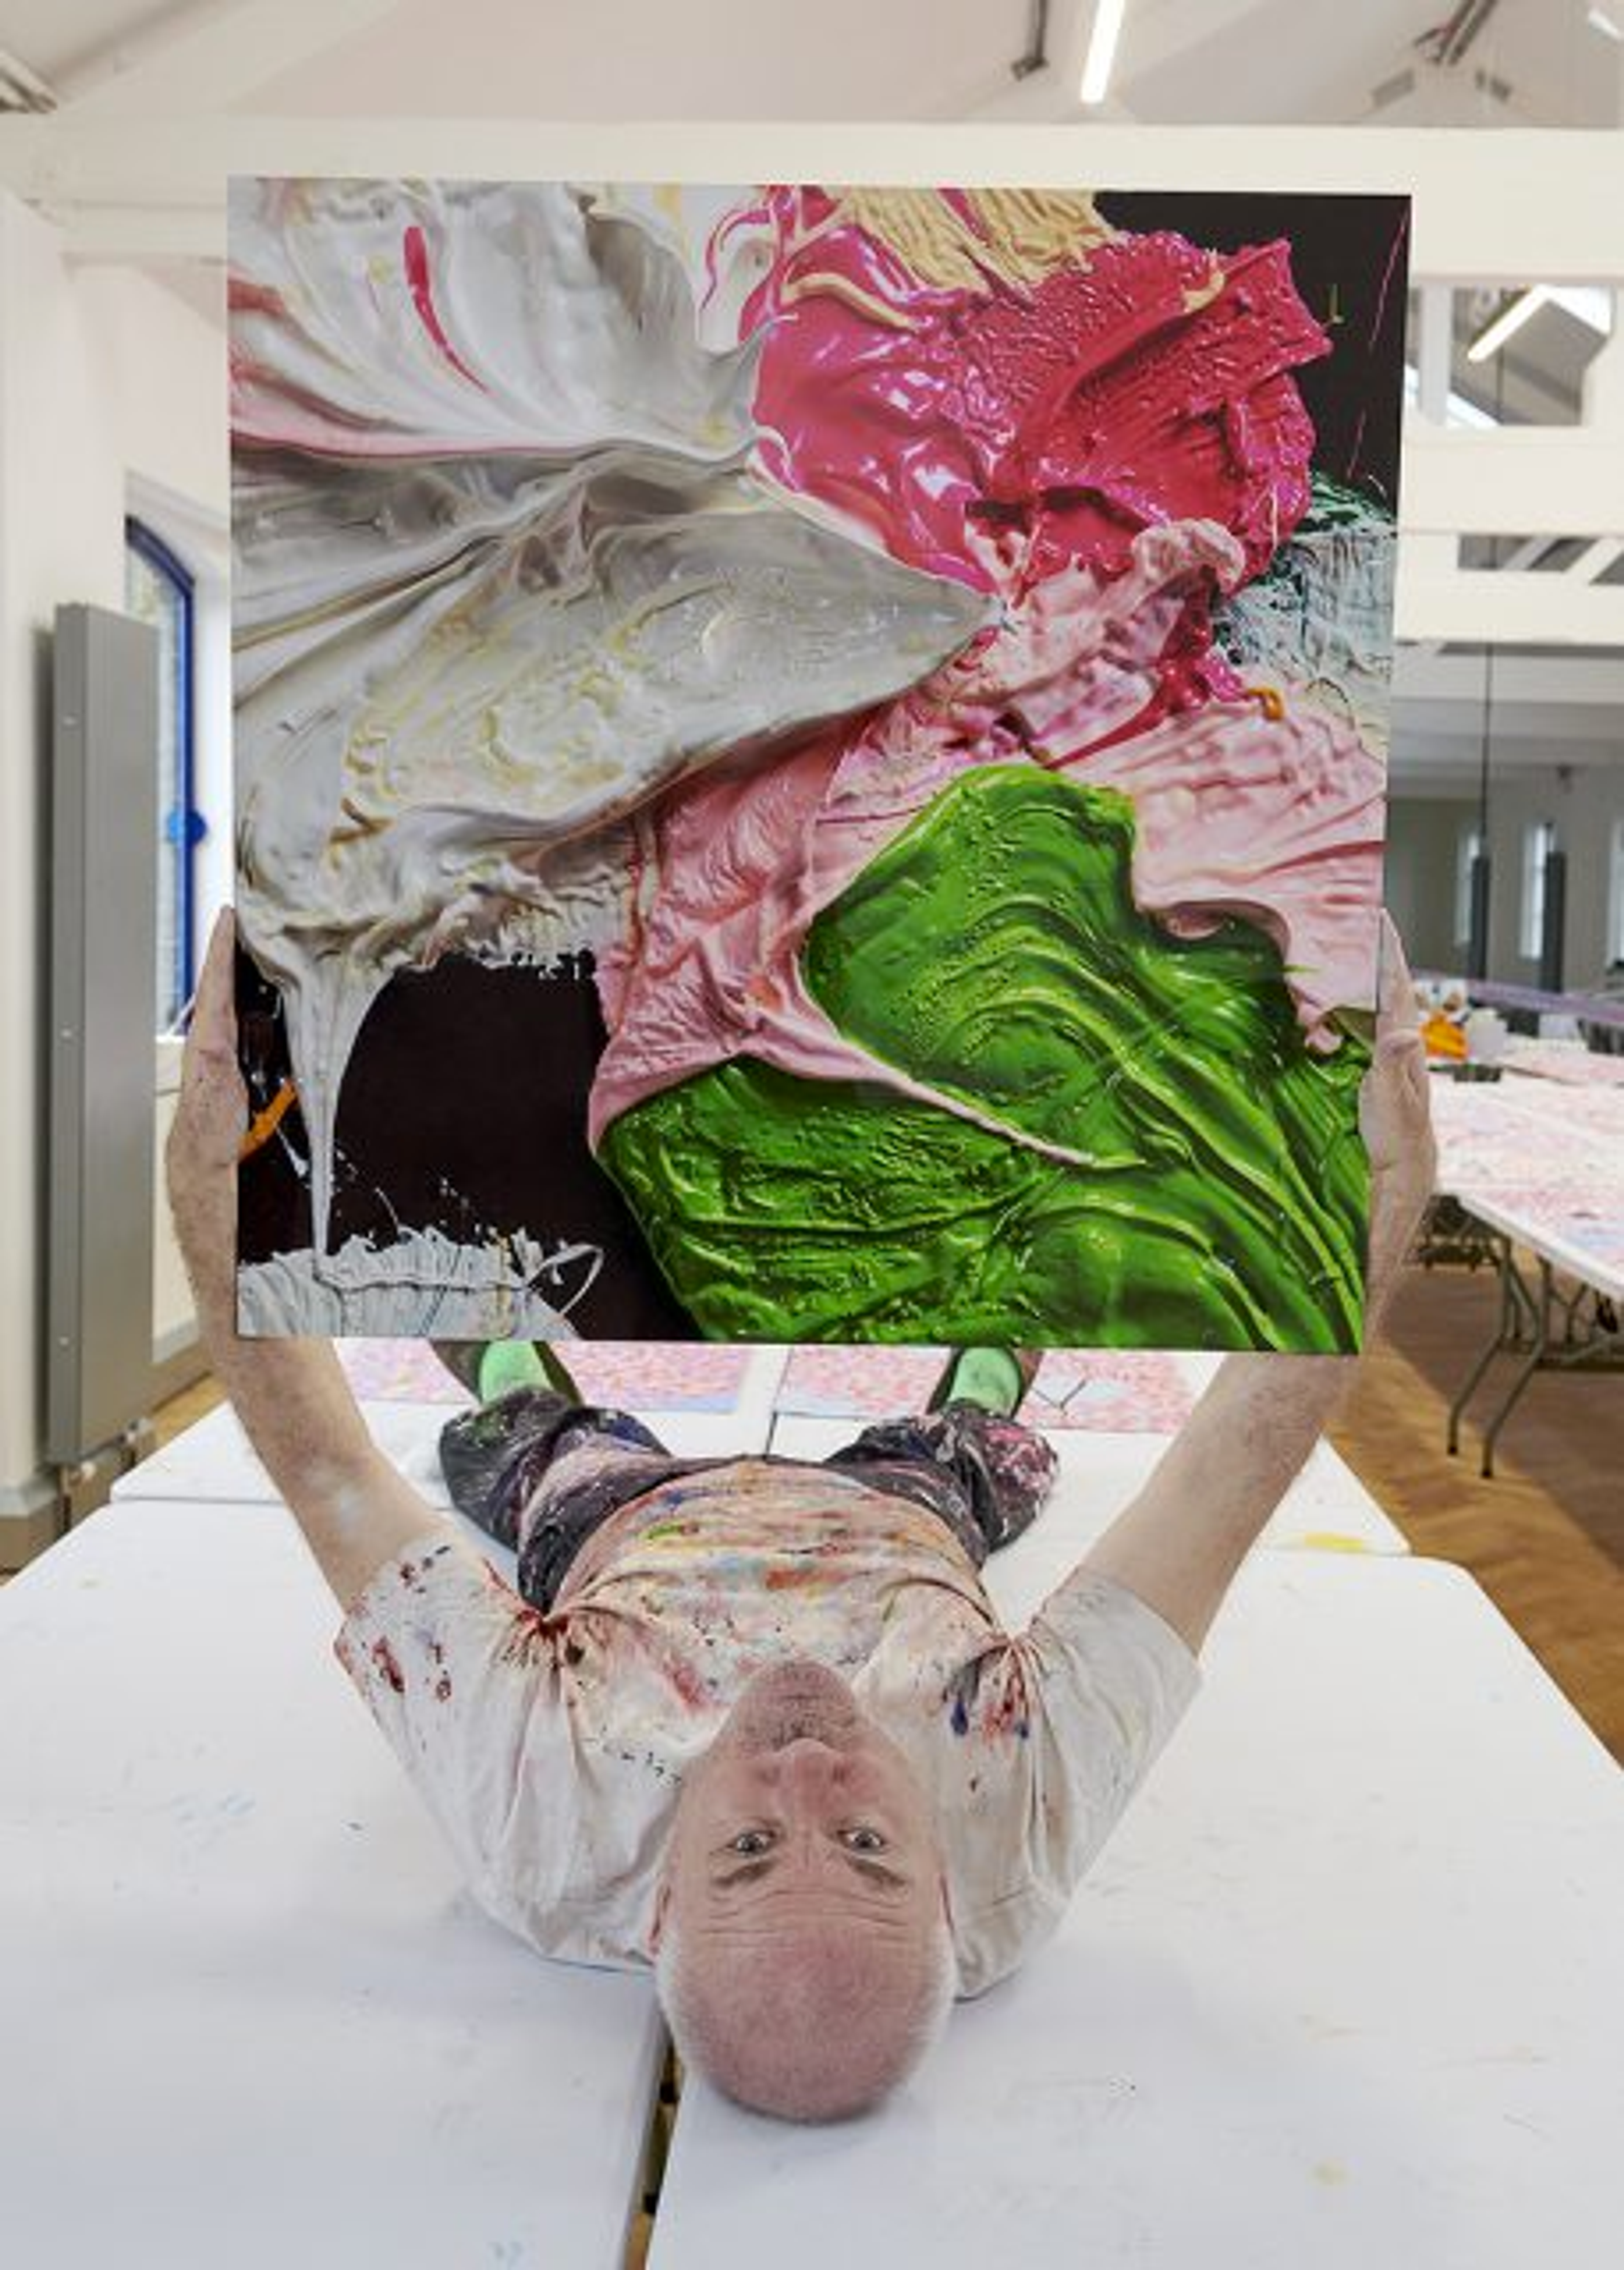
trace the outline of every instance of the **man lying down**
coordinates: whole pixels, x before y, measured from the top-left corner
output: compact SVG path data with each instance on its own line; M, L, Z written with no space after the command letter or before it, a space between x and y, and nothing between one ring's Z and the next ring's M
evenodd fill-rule
M337 1653L452 1844L479 1902L547 1956L656 1970L661 1999L683 2059L744 2104L794 2119L837 2118L872 2106L914 2066L959 1996L981 1993L1044 1940L1193 1693L1195 1654L1242 1560L1312 1448L1349 1375L1346 1358L1231 1356L1139 1495L1020 1634L1003 1630L977 1571L1036 1515L1055 1466L1049 1446L1014 1420L1028 1366L1002 1350L966 1351L950 1363L931 1413L875 1428L820 1465L774 1459L676 1460L626 1414L582 1408L552 1357L529 1350L456 1359L493 1398L449 1425L441 1453L456 1502L518 1555L516 1592L374 1447L329 1345L237 1339L233 1320L236 1160L248 1112L235 1060L229 919L217 928L199 991L168 1161L171 1199L212 1363L345 1613ZM1369 1307L1380 1312L1432 1185L1425 1072L1402 955L1388 932L1379 1040L1361 1104L1373 1170Z

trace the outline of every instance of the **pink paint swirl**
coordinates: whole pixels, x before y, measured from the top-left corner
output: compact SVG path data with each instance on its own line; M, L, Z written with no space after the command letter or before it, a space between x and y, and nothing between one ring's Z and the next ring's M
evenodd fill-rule
M766 327L755 401L765 467L782 483L851 514L901 560L988 587L987 557L973 538L976 523L1020 530L1024 584L1074 564L1120 574L1138 530L1180 520L1210 519L1239 538L1249 575L1260 570L1306 509L1314 434L1290 371L1329 352L1329 339L1296 296L1284 241L1220 257L1171 233L1113 236L1027 287L1002 281L990 268L980 295L926 284L821 188L769 189L749 219L771 232L771 265L743 308L743 331Z
M766 268L741 302L740 335L761 334L756 398L762 465L776 480L860 523L894 556L1000 597L1002 624L909 693L760 771L739 771L671 791L654 815L634 931L599 967L609 1035L592 1100L593 1141L621 1111L677 1080L742 1054L805 1078L862 1078L917 1092L837 1032L800 983L798 953L813 918L954 776L979 764L1035 763L1126 792L1136 805L1135 901L1180 935L1200 935L1233 913L1257 923L1279 945L1309 1044L1334 1049L1333 1010L1370 1000L1380 876L1383 760L1346 719L1289 685L1250 691L1212 644L1211 606L1264 568L1308 508L1313 432L1290 372L1329 346L1294 291L1283 242L1220 257L1171 234L1108 237L1032 284L1010 284L989 267L977 291L930 282L822 189L775 189L722 225L710 249L716 286L745 244Z

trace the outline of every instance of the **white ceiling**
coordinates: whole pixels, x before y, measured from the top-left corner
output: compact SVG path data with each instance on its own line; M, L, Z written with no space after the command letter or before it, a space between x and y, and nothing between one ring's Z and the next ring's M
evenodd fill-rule
M1417 42L1457 13L1454 0L1305 0L1231 9L1175 0L1131 0L1122 52L1122 85L1130 106L1142 122L1430 122L1458 124L1613 125L1620 120L1624 50L1588 20L1594 0L1498 0L1457 64L1435 68ZM1193 30L1204 17L1213 23L1158 61L1147 61L1160 25L1184 19ZM1409 74L1415 83L1406 96L1395 85ZM1136 48L1147 66L1136 68Z
M110 108L126 121L227 111L285 117L533 117L538 122L1078 118L1077 82L1094 0L1049 0L1047 70L1018 81L1010 66L1028 48L1037 10L1028 0L0 0L0 108L7 103L4 63L20 63L72 118ZM1624 120L1624 48L1588 20L1597 4L1624 27L1624 0L1130 0L1109 115L1148 125L1333 124L1617 126ZM1507 721L1525 762L1620 759L1616 719L1624 692L1624 657L1557 657L1505 659ZM1425 647L1400 657L1399 725L1405 766L1450 781L1475 762L1479 694L1466 659ZM1507 416L1570 419L1577 409L1577 375L1596 338L1559 309L1546 308L1502 361ZM219 265L195 262L153 267L166 283L218 320L221 296ZM1427 34L1463 21L1474 8L1481 23L1465 56L1446 66L1430 57ZM1457 323L1473 329L1481 314L1460 295ZM1462 367L1464 389L1483 383Z
M65 98L159 55L166 45L259 19L254 46L268 66L260 77L221 93L235 107L276 115L534 115L555 120L937 117L968 115L1014 87L1010 65L1028 46L1034 0L401 0L372 7L268 0L0 0L0 45ZM1372 117L1588 126L1619 123L1624 52L1588 21L1595 0L1494 0L1467 55L1450 70L1428 69L1417 41L1456 15L1462 0L1130 0L1113 93L1123 112L1146 123L1353 122ZM1093 12L1091 0L1049 0L1049 95L1064 96L1056 75L1075 63ZM1413 71L1413 93L1373 115L1373 92ZM1479 85L1479 74L1510 90L1504 99Z
M135 33L165 19L190 11L170 0L4 0L0 8L0 45L48 82L66 81L73 72L99 56L113 54Z

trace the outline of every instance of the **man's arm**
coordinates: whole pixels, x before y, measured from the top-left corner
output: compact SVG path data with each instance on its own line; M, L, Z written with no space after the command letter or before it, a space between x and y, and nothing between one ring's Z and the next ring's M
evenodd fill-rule
M374 1446L330 1343L312 1340L241 1339L235 1330L236 1179L238 1157L248 1118L247 1099L237 1061L232 977L235 926L226 913L216 924L198 988L185 1050L180 1098L166 1156L170 1203L210 1361L271 1479L295 1517L327 1580L347 1612L378 1569L412 1543L449 1527Z
M1244 1354L1228 1358L1144 1488L1084 1559L1086 1571L1111 1577L1160 1614L1194 1650L1198 1649L1237 1569L1311 1451L1353 1376L1357 1358ZM1392 1292L1434 1184L1435 1161L1429 1126L1426 1061L1417 1028L1412 983L1397 934L1384 917L1382 946L1382 997L1375 1054L1361 1096L1361 1122L1372 1169L1365 1333L1368 1344Z

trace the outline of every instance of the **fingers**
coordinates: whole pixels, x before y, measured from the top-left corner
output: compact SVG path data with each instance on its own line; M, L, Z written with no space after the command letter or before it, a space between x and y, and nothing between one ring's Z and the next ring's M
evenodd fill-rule
M1401 940L1389 914L1383 909L1381 914L1378 948L1379 974L1377 1032L1382 1038L1413 1033L1420 1028L1413 981Z

